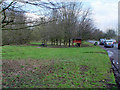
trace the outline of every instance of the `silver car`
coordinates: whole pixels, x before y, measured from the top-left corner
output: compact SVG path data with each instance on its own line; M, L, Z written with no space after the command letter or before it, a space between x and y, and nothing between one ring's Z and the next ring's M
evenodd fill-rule
M104 44L104 47L112 47L113 49L114 45L114 42L111 40L106 40Z

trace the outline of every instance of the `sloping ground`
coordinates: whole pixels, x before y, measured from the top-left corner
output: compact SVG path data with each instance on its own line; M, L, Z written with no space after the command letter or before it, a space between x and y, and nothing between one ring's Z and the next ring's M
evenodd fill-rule
M3 86L4 88L17 87L42 88L60 88L58 87L65 88L108 88L111 84L113 87L115 83L114 76L111 70L110 71L111 66L109 58L106 51L97 46L78 48L38 48L34 46L4 46L3 49Z

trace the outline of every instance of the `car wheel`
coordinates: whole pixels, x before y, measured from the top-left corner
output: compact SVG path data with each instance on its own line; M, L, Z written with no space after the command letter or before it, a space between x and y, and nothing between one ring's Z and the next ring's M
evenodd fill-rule
M112 48L114 47L113 45Z
M117 48L120 49L120 47Z

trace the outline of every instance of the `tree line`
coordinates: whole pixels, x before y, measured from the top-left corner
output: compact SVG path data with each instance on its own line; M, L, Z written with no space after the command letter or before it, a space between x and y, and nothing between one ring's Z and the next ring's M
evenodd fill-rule
M51 42L51 44L56 45L62 45L62 44L71 46L70 45L72 44L72 39L76 37L80 37L83 40L93 39L97 40L101 38L111 37L110 38L117 36L116 35L114 31L115 30L109 30L107 31L109 32L105 33L95 27L93 22L91 18L90 17L91 13L91 9L84 9L82 3L83 2L55 2L47 1L49 2L44 2L37 0L35 0L40 2L34 3L33 1L25 2L24 0L20 3L27 4L41 7L42 9L49 10L49 15L48 13L47 18L43 17L42 17L35 21L31 20L27 20L27 18L25 15L26 11L19 7L15 7L16 3L18 3L18 1L14 1L9 4L5 3L7 2L1 2L5 4L4 5L3 9L1 11L2 17L2 39L3 45L6 44L23 44L28 43L31 41L41 41L44 43Z

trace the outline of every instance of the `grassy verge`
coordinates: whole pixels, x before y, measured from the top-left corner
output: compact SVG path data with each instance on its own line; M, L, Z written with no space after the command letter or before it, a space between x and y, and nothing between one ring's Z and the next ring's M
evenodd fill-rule
M2 51L3 57L3 87L9 88L10 87L19 87L44 88L71 88L100 88L107 87L109 83L110 84L115 84L114 76L112 72L110 70L111 66L109 58L106 51L97 46L93 46L93 45L87 42L83 42L93 47L70 48L46 48L48 47L41 48L34 46L3 46L3 53Z
M39 45L43 43L41 42L30 42L30 44L35 44Z

